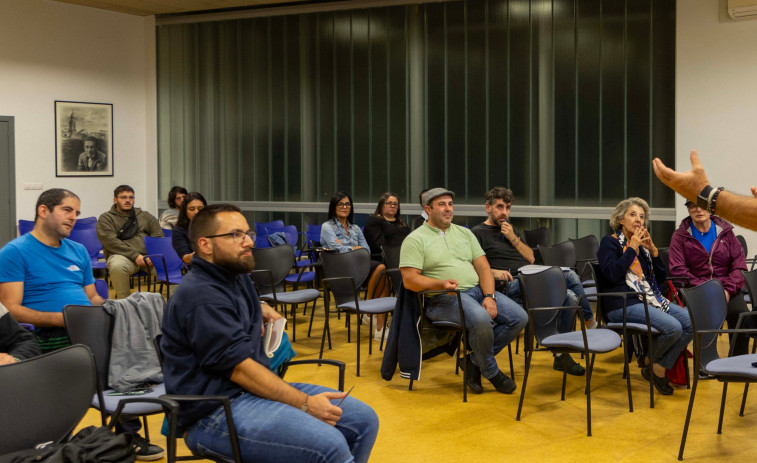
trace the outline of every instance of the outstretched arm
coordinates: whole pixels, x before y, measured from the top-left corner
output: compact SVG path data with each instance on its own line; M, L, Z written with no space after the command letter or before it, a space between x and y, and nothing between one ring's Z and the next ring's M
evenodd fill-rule
M690 157L692 169L686 172L677 172L667 166L658 158L653 159L653 167L656 175L664 184L686 198L696 202L697 196L709 182L696 152L692 150ZM755 197L748 197L726 191L722 191L717 198L716 211L717 215L736 224L757 231L757 188L752 187L751 193Z

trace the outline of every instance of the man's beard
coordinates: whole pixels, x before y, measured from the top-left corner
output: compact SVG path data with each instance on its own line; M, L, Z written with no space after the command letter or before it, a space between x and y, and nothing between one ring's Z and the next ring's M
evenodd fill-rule
M230 257L218 254L214 250L213 255L213 262L220 267L233 274L239 274L250 273L254 268L254 260L253 256L240 256Z

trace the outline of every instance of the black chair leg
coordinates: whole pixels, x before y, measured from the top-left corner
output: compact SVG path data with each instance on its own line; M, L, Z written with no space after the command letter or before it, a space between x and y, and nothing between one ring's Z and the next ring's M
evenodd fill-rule
M722 424L724 413L728 382L723 382L723 389L722 393L720 410L719 417L718 425L717 434L722 434Z
M532 349L527 349L527 344L525 338L524 339L525 369L524 376L519 402L518 408L516 416L516 421L520 421L522 408L524 400L525 393L530 366L531 357Z
M512 353L511 344L508 344L507 349L508 347L508 352L509 362L511 377L514 381L514 372L513 357Z
M591 429L591 394L590 383L592 371L591 365L586 372L586 388L587 394L586 392L587 406L587 436L592 436ZM584 357L588 359L588 353L586 353ZM592 359L592 365L593 363L593 357Z
M739 415L741 417L745 416L744 415L745 404L747 399L748 391L749 387L749 383L745 383L744 391L742 399L742 402Z
M687 413L683 430L681 442L678 456L678 460L682 460L690 421L691 416L698 382L698 375L694 378L694 382L691 390L689 403Z

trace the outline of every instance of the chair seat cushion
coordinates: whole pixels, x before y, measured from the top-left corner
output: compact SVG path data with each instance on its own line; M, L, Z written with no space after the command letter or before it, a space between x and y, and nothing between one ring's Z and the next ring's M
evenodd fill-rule
M110 413L115 412L120 400L126 398L155 398L165 394L165 385L162 383L154 386L153 391L145 394L137 395L128 395L110 396L109 393L114 392L114 389L108 389L103 392L105 405L105 410ZM125 406L122 413L127 414L144 414L162 411L162 406L154 403L132 403ZM101 410L97 394L94 394L92 402L92 406Z
M712 375L739 376L757 378L757 367L753 367L752 363L757 361L757 354L751 354L747 355L742 355L714 360L710 362L705 366L705 370Z
M288 304L296 304L310 302L321 296L320 291L316 289L304 289L302 290L283 292L277 292L276 296L277 302ZM261 299L273 300L273 293L269 293L260 296Z
M393 311L396 304L396 297L383 297L379 298L361 301L359 303L360 312L371 313L384 313ZM349 302L338 306L338 308L356 311L355 302Z
M628 330L647 332L647 325L640 323L629 323L625 323ZM623 330L623 323L616 323L612 322L610 323L606 323L605 325L608 329L615 330ZM659 332L656 328L652 327L650 332L653 334L659 334Z
M613 331L608 329L596 329L586 331L588 345L590 352L609 352L619 347L621 343L621 339L619 335ZM556 348L558 347L571 348L581 351L584 347L583 337L581 331L573 331L571 332L558 334L547 337L540 341L541 345L548 348Z
M588 302L596 302L597 300L596 296L597 292L597 290L596 286L590 286L584 288L584 292L587 297ZM590 281L593 283L593 280L590 280L586 282L583 283L587 283Z

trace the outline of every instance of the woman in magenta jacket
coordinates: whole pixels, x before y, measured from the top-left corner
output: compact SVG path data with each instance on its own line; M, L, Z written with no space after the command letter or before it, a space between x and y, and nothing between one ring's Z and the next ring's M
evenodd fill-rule
M745 281L741 271L746 269L745 257L743 248L735 236L732 224L700 208L694 202L686 201L689 217L683 219L680 226L673 234L669 250L669 266L671 275L677 277L687 277L692 287L714 278L722 283L728 305L726 320L729 329L735 328L740 313L748 311L742 291ZM735 355L746 354L748 347L748 337L739 335L734 350ZM751 327L751 322L744 327Z

